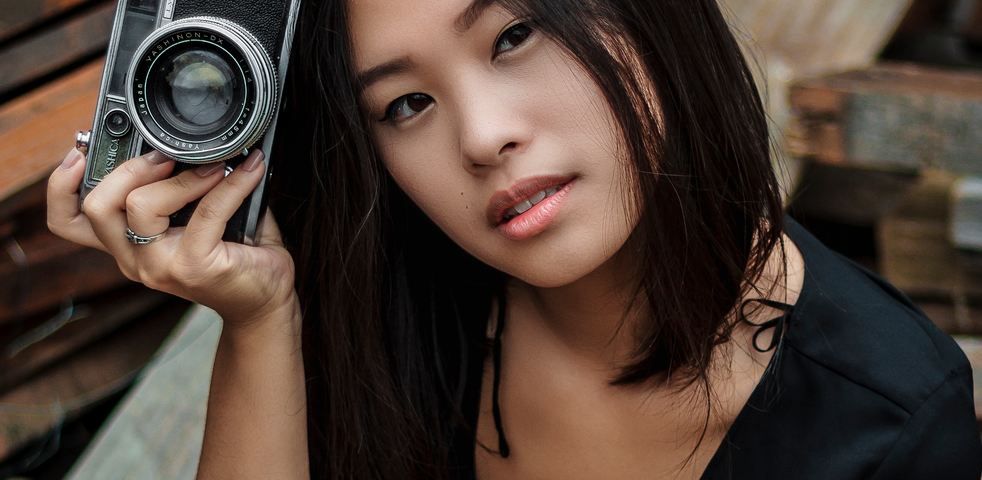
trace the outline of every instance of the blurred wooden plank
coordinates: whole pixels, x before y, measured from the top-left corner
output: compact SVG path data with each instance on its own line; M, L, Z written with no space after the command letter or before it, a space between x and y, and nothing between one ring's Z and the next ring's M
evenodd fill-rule
M0 246L6 250L6 257L0 257L0 324L15 319L40 313L62 304L66 299L91 297L132 283L122 273L111 256L104 252L75 244L56 236L45 229L33 229L25 236L14 236L0 239Z
M4 12L0 18L0 41L25 30L55 15L82 4L89 0L0 0L0 12Z
M901 64L881 64L872 68L803 81L792 87L790 94L791 107L796 113L795 140L791 142L794 154L829 163L904 171L913 171L930 167L961 173L982 173L982 72L942 70Z
M0 397L0 459L5 458L31 440L43 434L67 418L73 417L93 403L126 387L136 376L177 322L176 315L158 314L135 323L69 358Z
M67 476L65 480L122 480L126 479L159 480L194 478L200 454L211 373L215 351L221 330L221 320L215 312L199 305L191 310L174 337L168 340L161 352L98 435Z
M45 368L102 338L134 319L146 316L152 309L160 307L174 297L139 285L135 286L83 302L74 302L67 304L65 309L26 330L6 344L0 356L0 392L6 391Z
M732 14L731 22L742 38L749 34L750 51L763 50L767 57L765 63L778 59L788 63L796 77L812 76L850 69L866 68L874 59L889 39L913 0L815 0L803 2L799 0L721 0L721 5Z
M792 211L803 216L856 226L871 227L875 226L882 216L894 208L897 202L918 179L916 175L905 173L849 168L827 163L811 162L804 170L793 196Z
M914 299L917 305L941 330L950 335L982 335L982 308L973 302L940 301L936 299Z
M914 296L933 296L959 301L965 298L982 298L982 272L966 266L959 258L959 253L950 240L949 223L951 190L957 179L954 174L938 171L930 171L899 201L897 207L882 218L877 227L878 262L879 272L884 278L909 295Z
M43 210L46 202L46 182L38 181L19 190L6 199L0 201L0 225L9 223L19 214L27 210ZM7 236L7 232L0 228L0 238Z
M975 7L974 13L970 16L965 25L965 30L964 34L969 41L977 44L982 45L982 1L977 1Z
M0 109L0 164L5 174L0 177L0 202L19 190L44 178L55 168L74 145L74 133L79 130L87 130L91 128L104 63L101 59L91 63L59 80L4 105Z
M115 8L112 3L106 3L77 17L71 18L67 23L51 28L43 29L34 34L21 39L0 51L0 93L29 82L87 56L105 50L108 44Z

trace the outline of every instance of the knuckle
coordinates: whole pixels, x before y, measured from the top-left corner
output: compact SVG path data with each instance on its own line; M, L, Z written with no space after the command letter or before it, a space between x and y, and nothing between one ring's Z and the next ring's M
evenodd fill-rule
M222 200L215 198L210 198L209 201L203 201L199 203L195 210L195 214L199 216L203 220L210 222L215 221L224 221L224 203Z
M180 191L188 191L193 190L193 186L191 180L190 175L182 174L170 178L168 181L172 182L173 186Z
M96 220L105 218L110 214L112 210L109 204L100 196L92 194L86 197L83 202L83 209L88 217Z
M126 206L126 210L129 214L136 215L145 215L149 209L147 200L145 195L138 190L136 190L127 195L125 204Z

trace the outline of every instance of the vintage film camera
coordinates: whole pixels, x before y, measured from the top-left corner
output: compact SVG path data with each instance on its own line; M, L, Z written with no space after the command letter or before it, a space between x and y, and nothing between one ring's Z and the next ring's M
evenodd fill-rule
M218 0L118 0L112 33L92 130L78 135L77 146L87 153L87 168L80 192L82 199L121 162L155 148L178 161L174 174L208 162L227 161L226 173L243 161L251 148L260 148L265 155L267 175L234 215L226 227L225 240L254 245L258 238L266 204L273 136L300 0L261 0L241 2ZM194 203L171 217L171 225L185 225L193 212Z

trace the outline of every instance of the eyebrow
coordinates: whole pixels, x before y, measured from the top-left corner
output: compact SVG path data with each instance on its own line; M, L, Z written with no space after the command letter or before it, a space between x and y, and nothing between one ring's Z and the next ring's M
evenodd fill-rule
M417 64L411 57L403 56L378 65L358 74L357 76L359 91L367 90L371 85L386 77L406 72L415 68Z
M417 64L411 57L404 56L383 63L357 74L358 87L360 92L367 90L370 86L386 77L403 73L415 68ZM457 16L452 25L455 32L459 35L465 34L489 7L495 4L500 0L472 0L470 4Z
M462 35L468 31L473 25L489 7L497 3L500 0L473 0L466 9L460 13L453 23L453 28L458 35Z

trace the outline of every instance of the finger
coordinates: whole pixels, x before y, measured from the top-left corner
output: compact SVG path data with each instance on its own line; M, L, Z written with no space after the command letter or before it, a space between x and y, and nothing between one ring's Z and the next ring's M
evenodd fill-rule
M258 244L260 246L274 245L282 247L283 243L280 230L271 211L267 208L264 216L261 235Z
M265 174L264 155L258 149L253 151L245 161L202 198L189 222L181 240L182 248L195 257L205 257L221 241L227 222L249 194L255 189Z
M100 242L94 233L88 217L80 212L78 191L85 171L84 155L74 147L66 156L62 163L49 177L47 189L47 220L49 229L54 233L64 238L83 245L106 250L105 246Z
M103 179L87 196L83 202L83 211L88 216L97 237L110 251L128 251L129 245L125 236L126 225L125 200L129 193L137 188L165 178L172 172L174 162L159 152L154 151L126 161Z
M167 230L170 225L170 215L176 212L189 203L203 196L222 179L225 168L225 162L216 162L202 165L161 181L140 187L132 191L126 198L126 217L128 227L137 234L143 236L156 235Z

